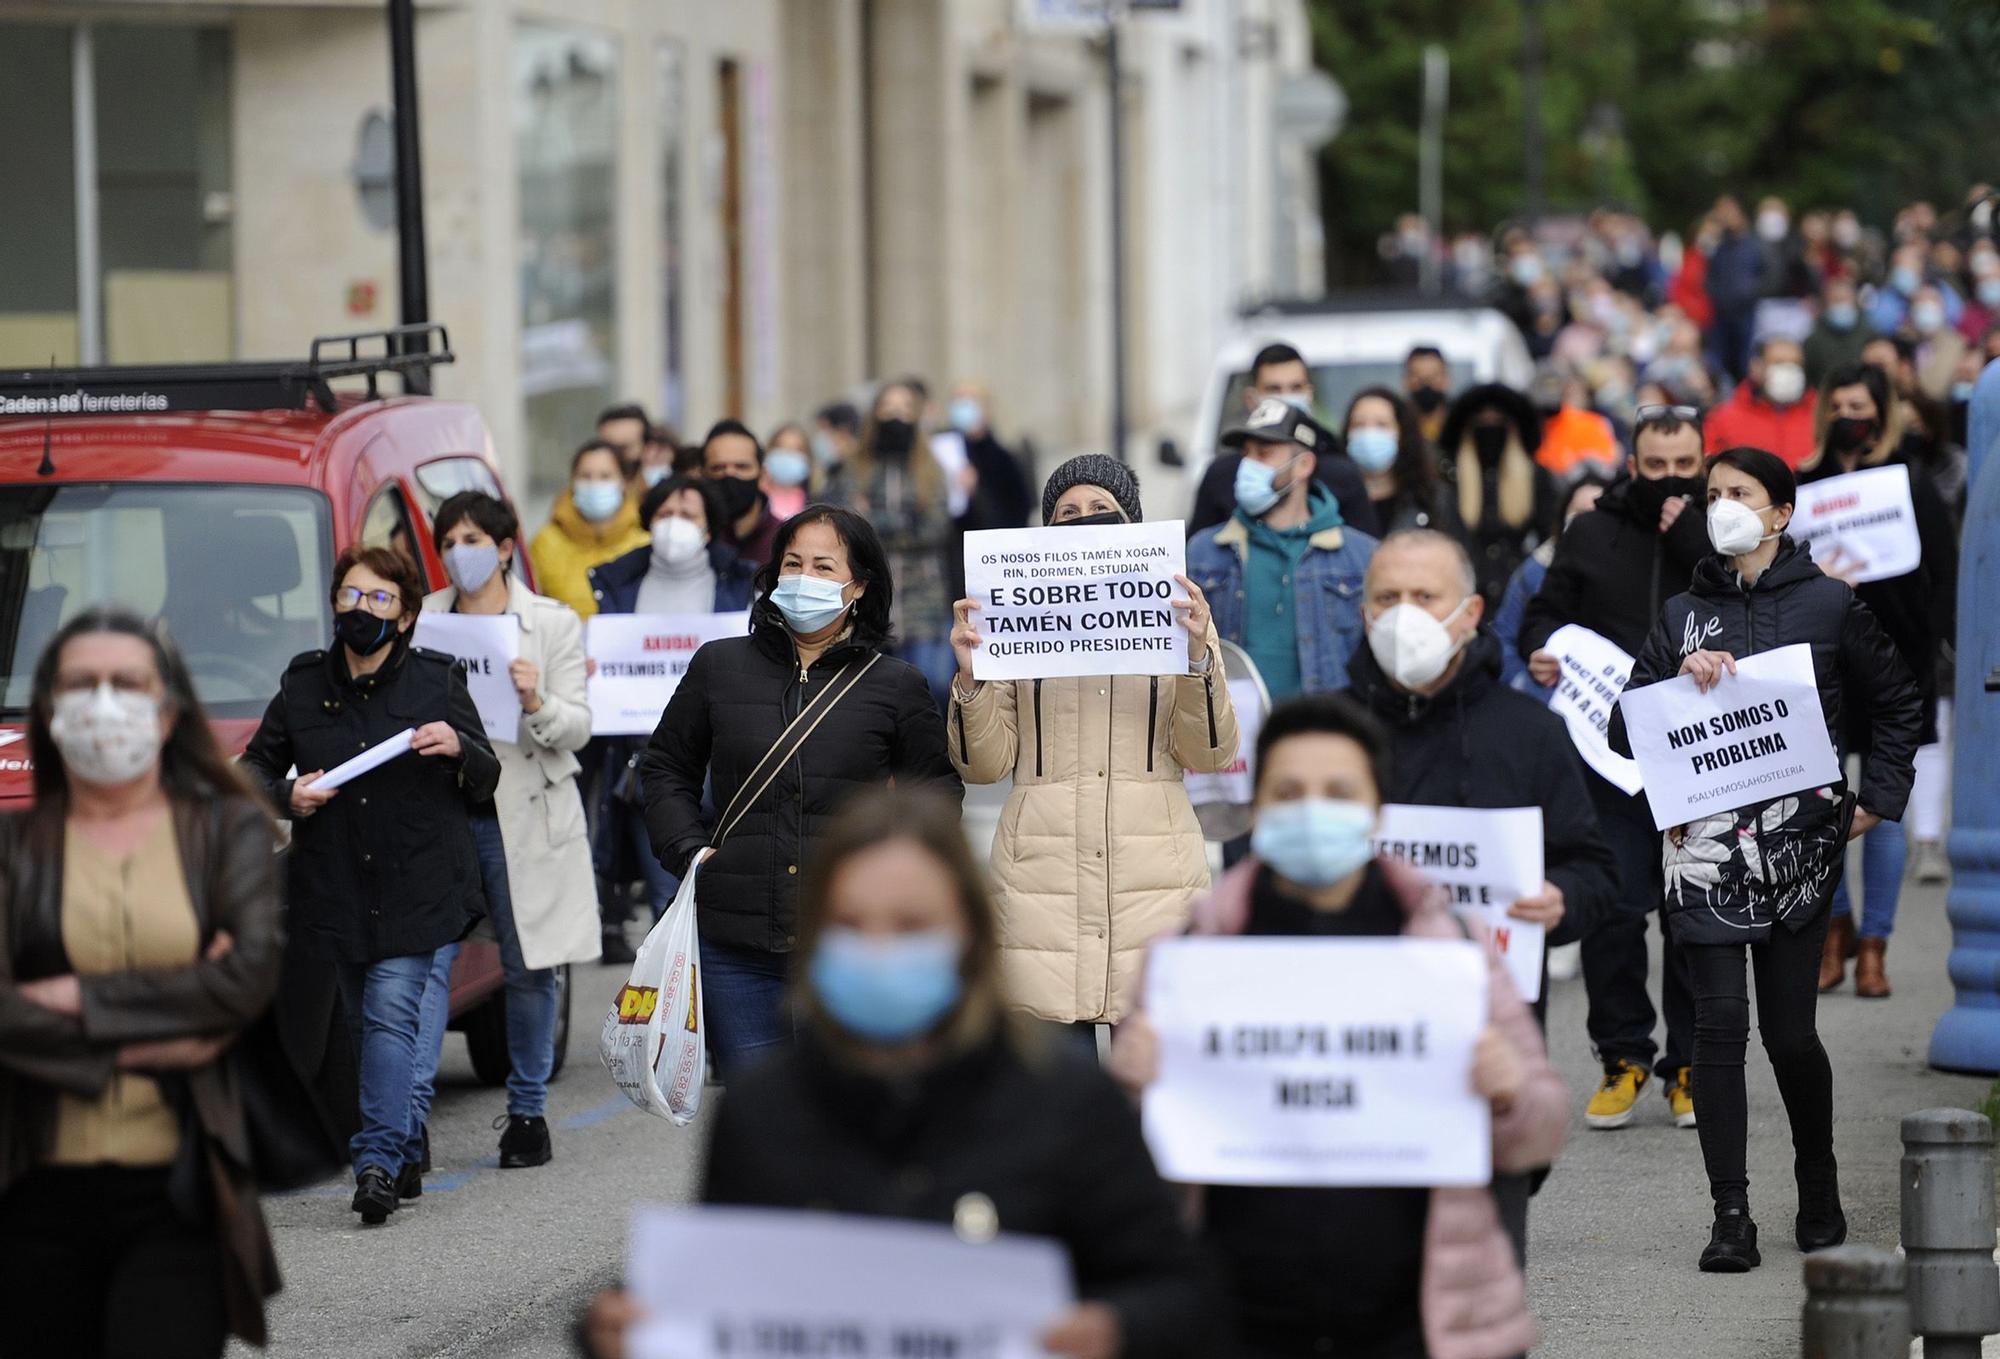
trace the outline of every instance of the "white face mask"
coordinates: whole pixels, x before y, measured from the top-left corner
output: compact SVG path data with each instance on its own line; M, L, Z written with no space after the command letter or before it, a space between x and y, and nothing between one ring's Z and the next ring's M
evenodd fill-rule
M1768 366L1763 384L1765 396L1776 405L1789 405L1795 403L1803 396L1806 385L1804 370L1800 365L1786 362L1779 362Z
M1368 626L1367 641L1378 664L1397 686L1411 691L1431 684L1442 674L1468 638L1453 638L1447 625L1467 608L1473 596L1469 595L1442 620L1414 603L1399 603L1386 610Z
M69 775L92 785L115 786L131 782L156 764L163 742L159 727L160 700L153 695L118 690L106 682L92 690L63 693L56 697L49 730Z
M651 530L654 556L663 564L671 566L685 564L693 560L706 549L706 537L700 528L687 519L673 516L653 523Z
M1717 552L1730 557L1741 556L1753 551L1763 542L1778 535L1764 532L1764 522L1761 517L1762 511L1753 510L1737 501L1720 499L1709 507L1707 518L1708 534Z

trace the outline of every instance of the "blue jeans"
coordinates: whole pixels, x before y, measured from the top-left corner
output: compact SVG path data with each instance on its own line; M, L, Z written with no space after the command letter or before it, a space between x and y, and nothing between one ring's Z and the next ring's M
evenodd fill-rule
M470 819L490 917L498 938L505 979L504 991L510 1070L508 1078L508 1114L535 1118L545 1115L548 1083L552 1072L558 987L555 969L527 969L516 928L501 833L497 817L475 815ZM439 950L425 997L419 1068L413 1083L413 1117L418 1128L427 1119L434 1094L435 1078L448 1018L450 969L459 947L455 944Z
M1891 936L1907 857L1907 849L1902 825L1884 820L1861 837L1862 869L1861 877L1862 897L1858 935L1863 938L1885 940ZM1854 909L1847 882L1847 875L1842 872L1832 901L1831 914L1835 917L1848 916Z
M906 640L898 645L894 654L921 672L942 709L948 706L949 687L957 668L956 657L948 639Z
M350 1155L356 1174L371 1166L395 1176L404 1162L420 1155L416 1124L412 1120L412 1083L418 1060L420 1017L434 954L426 952L363 963L339 962L335 968L357 1054L361 1128L350 1141Z
M794 1027L787 997L789 955L723 946L704 939L700 944L701 982L708 1027L708 1048L723 1080L738 1074L760 1056L791 1043Z

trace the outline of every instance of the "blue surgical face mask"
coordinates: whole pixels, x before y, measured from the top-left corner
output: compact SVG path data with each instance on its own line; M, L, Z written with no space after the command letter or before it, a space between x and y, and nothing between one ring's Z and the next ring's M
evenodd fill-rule
M1306 393L1286 393L1280 395L1279 399L1287 405L1300 412L1309 415L1314 414L1312 397Z
M1858 321L1859 313L1857 305L1851 302L1832 303L1827 307L1825 315L1829 325L1835 329L1843 331L1852 329Z
M1245 512L1254 518L1263 516L1279 503L1284 493L1277 489L1276 482L1279 472L1297 463L1298 457L1281 467L1273 467L1245 455L1237 469L1234 482L1234 492L1237 503Z
M624 487L616 481L595 481L575 480L572 486L572 500L583 518L592 523L603 523L617 514L625 499Z
M947 409L948 419L953 429L961 433L969 433L984 426L984 412L980 401L971 397L958 397L951 400Z
M962 945L957 935L945 929L873 938L844 927L830 926L823 932L810 965L810 980L818 999L835 1022L860 1038L886 1043L909 1041L934 1029L956 1007L962 991L961 966Z
M804 574L781 576L770 596L794 633L808 635L820 632L835 622L848 607L843 598L844 585L852 582L838 582Z
M672 472L671 466L662 464L643 466L641 474L645 485L650 488L665 480Z
M2000 308L2000 274L1986 276L1980 279L1977 286L1977 296L1981 304L1990 309Z
M1393 464L1399 451L1399 439L1393 431L1377 428L1365 428L1350 432L1347 439L1347 451L1356 464L1366 473L1379 473L1385 471Z
M1921 278L1916 270L1908 266L1896 266L1890 273L1889 282L1892 289L1907 296L1913 294L1921 285Z
M456 544L446 547L443 554L448 576L459 591L468 594L477 594L501 567L496 544L488 543L479 545Z
M816 430L810 437L814 457L824 466L830 466L839 463L839 451L831 435L823 430Z
M1372 856L1371 839L1377 822L1374 810L1363 803L1327 799L1306 799L1269 804L1258 811L1251 839L1252 852L1284 879L1304 887L1317 888L1334 885L1364 865Z
M783 487L796 487L805 484L809 476L811 468L810 460L806 454L790 448L775 448L766 453L765 472L773 484Z
M1954 403L1967 403L1971 400L1976 388L1976 382L1961 380L1953 383L1950 388L1950 400Z

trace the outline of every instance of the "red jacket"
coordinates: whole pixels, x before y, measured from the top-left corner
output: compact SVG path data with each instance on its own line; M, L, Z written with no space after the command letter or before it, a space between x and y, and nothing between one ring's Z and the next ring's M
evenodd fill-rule
M1794 470L1810 457L1815 449L1814 411L1815 395L1809 391L1801 401L1783 409L1761 398L1747 380L1737 386L1728 401L1708 413L1704 421L1706 452L1711 455L1729 448L1747 446L1772 452Z

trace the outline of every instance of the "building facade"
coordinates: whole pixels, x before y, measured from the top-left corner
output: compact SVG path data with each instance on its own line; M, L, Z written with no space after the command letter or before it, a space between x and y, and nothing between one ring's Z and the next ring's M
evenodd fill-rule
M432 317L447 324L459 362L439 374L439 392L481 404L502 472L535 502L565 480L568 455L603 405L635 399L690 436L725 414L764 430L888 374L919 372L938 390L965 378L990 386L999 425L1052 455L1108 445L1111 407L1110 84L1100 29L1060 22L1049 0L419 0L417 44ZM17 203L0 228L0 367L302 354L311 335L392 325L399 317L387 26L382 3L0 3L0 175ZM1122 18L1128 374L1133 430L1178 434L1188 422L1215 346L1243 298L1318 288L1318 226L1307 151L1275 140L1269 111L1279 84L1309 62L1303 0L1187 0Z

